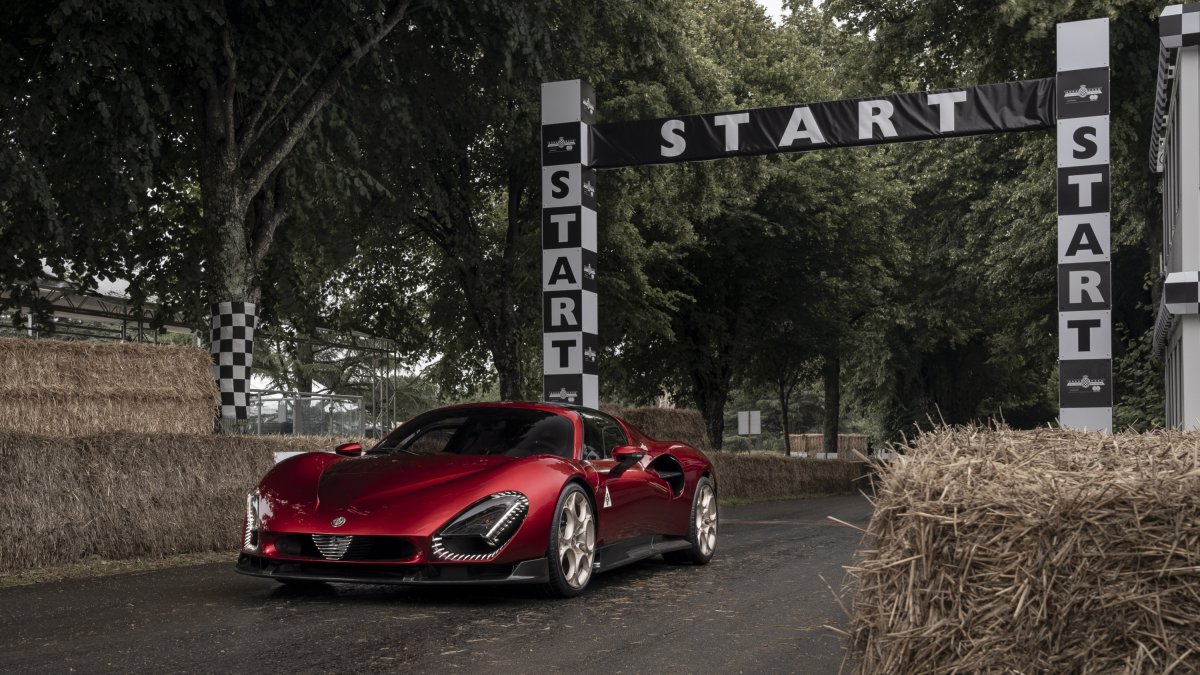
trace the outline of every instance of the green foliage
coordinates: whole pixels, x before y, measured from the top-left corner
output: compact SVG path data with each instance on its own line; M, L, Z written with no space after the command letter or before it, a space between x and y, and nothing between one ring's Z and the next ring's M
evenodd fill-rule
M601 121L661 117L1050 76L1054 71L1054 26L1059 21L1108 16L1114 49L1112 118L1115 369L1118 426L1161 423L1161 375L1149 346L1160 222L1155 179L1144 170L1157 42L1153 18L1161 4L1102 0L1061 3L928 0L793 2L787 20L775 27L754 0L617 0L597 4L528 0L405 4L399 28L342 70L340 59L369 40L399 3L65 1L9 4L0 16L0 225L0 282L7 306L44 311L28 284L47 267L88 288L99 277L129 278L135 302L154 297L164 314L182 311L202 326L210 301L239 293L258 301L265 325L298 338L261 359L290 385L334 377L351 389L356 378L322 371L322 355L301 339L323 326L395 339L409 368L431 363L423 376L406 383L413 406L462 397L538 398L541 387L539 96L542 81L581 78L596 86ZM1000 415L1019 427L1050 422L1056 413L1054 152L1052 132L610 171L599 177L599 278L602 399L646 404L663 394L703 410L714 445L725 439L729 410L753 400L773 433L816 429L824 421L890 438L930 419L961 423ZM846 404L821 411L825 362Z
M899 232L910 254L885 304L887 311L873 317L876 339L851 368L854 398L874 410L879 431L891 437L929 421L960 423L1000 416L1018 427L1049 423L1057 416L1056 360L1054 140L1051 132L915 145L890 149L915 191ZM831 0L825 7L850 30L870 40L863 57L867 79L877 89L941 88L1053 75L1056 22L1109 16L1114 51L1121 53L1112 66L1113 248L1114 324L1126 337L1115 345L1116 419L1147 419L1162 372L1143 348L1154 322L1148 287L1142 284L1160 229L1155 180L1145 169L1157 47L1154 3L916 2L865 3L854 0Z

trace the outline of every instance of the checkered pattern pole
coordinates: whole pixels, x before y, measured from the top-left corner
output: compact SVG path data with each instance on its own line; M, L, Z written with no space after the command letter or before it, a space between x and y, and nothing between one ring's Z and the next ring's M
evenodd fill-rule
M248 416L248 396L253 358L253 343L256 318L256 307L254 303L238 302L223 302L213 304L211 308L211 352L213 364L213 372L220 394L220 410L222 421L245 420Z
M1185 47L1200 46L1200 1L1186 4L1175 4L1164 7L1159 16L1160 49L1159 54L1154 117L1150 147L1150 164L1153 171L1159 173L1163 172L1166 131L1165 127L1170 106L1171 86L1176 74L1175 68L1180 48Z
M578 80L543 83L541 96L542 124L542 181L544 397L548 401L598 407L597 332L596 178L592 163L590 126L594 123L595 95L590 85Z
M1057 25L1057 86L1058 230L1059 366L1060 423L1065 428L1112 431L1112 367L1109 126L1109 19L1097 19Z

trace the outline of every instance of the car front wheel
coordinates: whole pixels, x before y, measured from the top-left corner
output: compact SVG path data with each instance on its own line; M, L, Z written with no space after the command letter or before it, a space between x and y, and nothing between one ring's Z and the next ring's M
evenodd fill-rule
M591 577L595 552L595 517L591 503L584 489L577 484L571 482L562 492L558 501L549 539L548 555L549 579L544 590L553 597L571 597L580 594L586 587Z

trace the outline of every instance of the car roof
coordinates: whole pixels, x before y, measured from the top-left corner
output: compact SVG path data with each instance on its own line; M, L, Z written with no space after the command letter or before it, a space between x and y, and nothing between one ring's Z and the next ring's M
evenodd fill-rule
M447 406L438 409L477 408L506 408L557 411L565 410L580 413L593 413L606 414L599 410L579 405L544 402L516 401L486 401L482 402L465 403Z

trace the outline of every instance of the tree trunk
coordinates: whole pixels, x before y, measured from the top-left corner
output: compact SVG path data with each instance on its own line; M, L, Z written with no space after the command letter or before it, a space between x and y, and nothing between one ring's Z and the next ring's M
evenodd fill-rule
M779 385L779 399L781 407L781 411L785 451L785 455L790 457L792 454L792 450L790 438L789 407L790 399L790 390L783 381Z
M498 378L500 399L506 401L514 401L524 399L521 388L522 378L522 369L519 354L519 345L516 340L505 339L503 347L507 353L500 355L494 354ZM514 327L510 334L516 331ZM503 355L503 361L499 357Z
M521 400L522 365L519 354L518 328L511 312L496 312L489 304L485 288L486 284L478 267L473 265L461 264L458 271L459 280L471 315L483 338L491 355L497 373L501 400ZM457 254L457 249L445 248L446 252L452 256Z
M724 411L728 396L731 373L728 368L717 367L717 374L701 372L693 369L692 376L697 404L704 419L711 446L715 450L720 450L723 444Z
M835 351L831 351L825 355L822 372L824 384L825 406L823 422L824 452L829 453L838 453L838 436L840 425L840 355Z
M297 392L313 394L313 380L311 372L311 368L314 358L314 351L310 339L306 336L297 336L296 362L295 366L296 370Z

